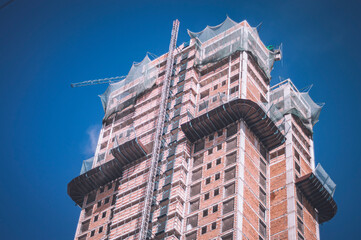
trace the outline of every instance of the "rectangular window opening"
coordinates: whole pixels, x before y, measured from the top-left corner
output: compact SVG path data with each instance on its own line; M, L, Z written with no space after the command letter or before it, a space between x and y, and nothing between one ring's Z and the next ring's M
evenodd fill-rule
M230 200L224 202L223 205L223 213L224 215L230 212L234 211L234 199L230 199Z
M234 216L233 216L226 218L222 220L222 232L225 232L233 228L234 222Z
M207 192L204 197L204 200L208 200L210 196L209 192L208 194Z
M203 210L203 217L204 217L208 216L208 209L204 209L206 210Z

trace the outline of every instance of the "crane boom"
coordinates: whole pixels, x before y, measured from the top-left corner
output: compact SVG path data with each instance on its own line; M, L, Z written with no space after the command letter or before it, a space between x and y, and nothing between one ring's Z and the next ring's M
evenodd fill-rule
M90 80L85 81L76 83L71 83L71 86L72 88L79 87L94 85L100 84L113 83L118 82L126 78L126 76L115 76L117 77L112 77L100 79Z

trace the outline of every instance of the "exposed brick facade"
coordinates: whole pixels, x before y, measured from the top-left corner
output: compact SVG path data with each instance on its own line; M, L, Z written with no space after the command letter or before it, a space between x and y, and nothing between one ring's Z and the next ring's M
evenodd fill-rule
M180 126L185 123L204 114L230 100L238 98L249 99L257 103L269 100L270 80L262 70L254 56L248 52L238 51L220 61L200 67L196 65L197 52L194 38L188 46L181 45L176 53L174 68L176 73L172 75L171 92L168 100L167 117L163 134L164 144L161 149L154 193L154 203L151 209L149 232L149 237L153 239L275 239L318 239L318 225L313 207L298 193L294 183L297 178L313 171L314 167L312 135L295 116L287 114L282 121L287 121L290 127L288 131L282 130L287 140L275 149L267 149L252 127L241 119L192 143L187 138ZM142 211L144 204L146 184L149 180L149 171L151 163L150 150L147 155L123 167L122 175L109 184L94 190L85 197L75 239L138 239ZM161 91L164 79L166 54L152 61L158 72L155 85L137 98L136 102L119 113L112 115L104 121L99 140L93 168L115 158L109 150L124 142L122 138L137 138L148 150L152 149ZM245 20L238 26L249 26ZM264 44L261 48L266 51Z

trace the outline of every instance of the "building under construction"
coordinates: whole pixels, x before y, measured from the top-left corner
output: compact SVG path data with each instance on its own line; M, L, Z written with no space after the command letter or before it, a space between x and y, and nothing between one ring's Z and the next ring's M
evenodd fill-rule
M333 198L335 184L320 165L315 166L313 127L318 120L322 105L314 103L307 91L299 91L289 79L270 87L271 72L274 62L281 59L281 50L265 45L260 39L256 28L252 27L245 21L238 23L227 17L223 23L214 27L207 26L202 32L189 32L190 42L176 45L179 26L178 20L174 21L168 53L152 60L147 56L139 63L134 63L126 77L120 81L111 83L101 98L105 114L94 157L83 162L81 173L68 183L68 195L82 209L75 235L76 240L95 239L119 240L124 239L180 239L184 240L205 239L291 239L320 239L319 224L328 221L336 214L337 206Z

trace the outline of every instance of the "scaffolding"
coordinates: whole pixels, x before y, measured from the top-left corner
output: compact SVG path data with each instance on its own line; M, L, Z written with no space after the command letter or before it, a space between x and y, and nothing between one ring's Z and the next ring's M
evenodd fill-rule
M238 51L247 51L252 55L261 68L268 79L270 79L270 73L273 67L274 62L281 59L281 53L280 49L269 48L265 47L259 37L257 29L250 26L246 22L238 23L227 17L225 21L219 25L214 27L207 26L203 31L196 33L188 30L189 36L195 40L196 50L195 66L199 67L216 62L228 57ZM157 67L150 59L147 55L141 62L133 64L127 76L123 77L124 79L118 82L110 84L104 93L99 96L101 100L105 113L104 120L108 119L113 114L119 112L136 102L137 97L147 89L151 88L155 84L157 77Z
M105 113L104 120L106 120L113 114L120 112L129 106L134 104L138 96L142 93L147 89L151 88L155 84L157 77L157 66L154 66L147 54L144 59L139 63L133 63L133 64L127 76L122 81L115 83L110 84L104 93L99 96L101 100L103 108Z
M309 92L300 92L294 85L290 79L288 79L272 87L270 93L270 106L272 106L271 113L275 122L276 121L280 120L284 115L288 114L292 114L296 116L301 120L308 130L312 131L314 125L318 122L320 113L324 104L318 104L313 101L309 95Z
M270 75L274 62L281 59L281 53L280 49L275 49L272 47L265 47L259 37L257 29L250 26L245 22L238 23L227 17L225 21L219 25L214 27L208 26L202 31L196 33L189 30L188 31L189 36L195 40L197 50L196 63L198 67L211 63L217 62L229 56L238 51L247 51L253 56L268 79L270 79ZM208 40L212 39L212 41Z
M94 161L94 157L92 157L83 161L80 173L80 175L92 169L93 163Z
M327 190L329 194L333 197L334 193L335 193L336 185L334 182L323 168L320 163L319 163L315 169L314 172L314 174L319 180L322 184L325 189Z

